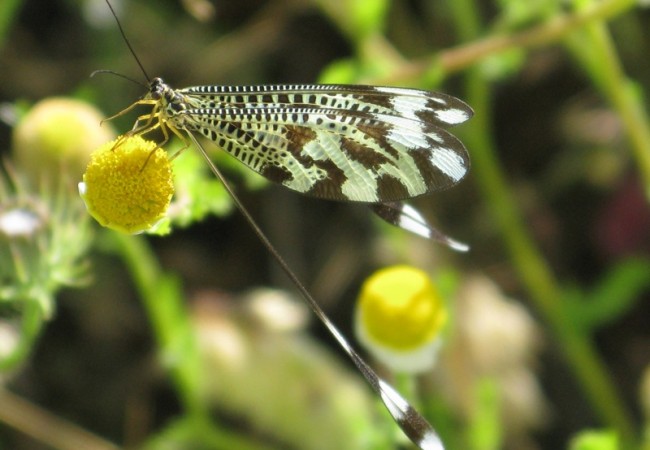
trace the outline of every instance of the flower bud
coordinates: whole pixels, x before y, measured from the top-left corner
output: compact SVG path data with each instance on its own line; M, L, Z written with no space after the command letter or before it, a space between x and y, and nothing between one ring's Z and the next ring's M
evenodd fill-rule
M13 142L13 152L16 163L35 180L45 179L56 182L62 174L78 180L81 176L93 149L115 136L114 130L107 124L100 126L103 115L91 105L81 101L65 98L50 98L37 103L25 116L14 129Z

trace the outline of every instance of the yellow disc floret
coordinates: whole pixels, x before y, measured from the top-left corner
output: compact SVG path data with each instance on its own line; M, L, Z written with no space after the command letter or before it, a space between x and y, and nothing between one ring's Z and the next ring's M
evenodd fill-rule
M92 155L79 188L89 212L101 225L128 233L137 233L150 228L163 217L170 203L174 190L172 169L167 153L151 141L147 141L138 136L123 136L98 148Z
M396 350L412 350L430 342L439 332L446 319L446 313L440 297L426 273L411 266L395 266L378 271L365 281L359 299L359 312L362 324L368 336L377 343Z

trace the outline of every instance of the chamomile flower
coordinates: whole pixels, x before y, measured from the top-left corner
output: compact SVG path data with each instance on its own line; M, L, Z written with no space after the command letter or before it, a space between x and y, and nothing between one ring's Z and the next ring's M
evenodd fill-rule
M167 153L154 142L145 140L139 136L124 136L102 146L91 155L91 160L83 176L83 182L79 184L79 191L90 214L103 226L131 234L144 231L152 227L164 217L171 200L174 190L172 167Z
M359 295L356 313L355 327L358 338L376 358L397 372L412 373L422 372L431 368L435 361L440 342L440 332L447 320L447 313L441 297L426 273L413 267L403 265L386 268L378 271L366 280Z

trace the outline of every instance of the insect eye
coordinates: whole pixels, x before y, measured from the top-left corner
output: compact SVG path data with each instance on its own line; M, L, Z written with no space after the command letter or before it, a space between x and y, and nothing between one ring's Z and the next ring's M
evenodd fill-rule
M161 78L156 77L152 80L150 84L149 90L149 94L152 99L157 100L162 98L165 86Z

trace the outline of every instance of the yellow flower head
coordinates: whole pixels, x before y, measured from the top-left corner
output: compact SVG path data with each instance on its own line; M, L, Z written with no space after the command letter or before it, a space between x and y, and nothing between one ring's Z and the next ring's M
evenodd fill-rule
M13 130L13 155L19 166L35 180L55 181L64 176L76 179L81 176L89 160L93 149L110 139L114 138L116 133L109 124L99 125L104 115L90 104L74 99L53 97L43 100L34 105Z
M427 274L421 270L408 266L394 266L378 271L366 280L359 296L357 308L356 327L358 337L378 359L397 370L415 372L428 369L433 362L439 342L437 338L447 319L447 313L442 300Z
M126 136L105 144L94 152L83 176L83 183L79 183L79 190L89 212L101 225L127 233L136 233L151 228L163 217L170 203L174 190L172 169L167 153L151 141L147 141L138 136Z

